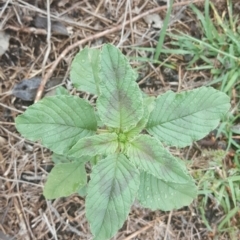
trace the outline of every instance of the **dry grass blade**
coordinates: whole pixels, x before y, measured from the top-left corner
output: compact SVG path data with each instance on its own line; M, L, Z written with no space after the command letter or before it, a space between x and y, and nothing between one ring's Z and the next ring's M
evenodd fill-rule
M129 240L133 239L133 238L138 236L140 233L144 232L150 228L153 227L154 223L155 225L155 221L153 221L153 222L144 227L137 231L133 233L124 239L125 240Z

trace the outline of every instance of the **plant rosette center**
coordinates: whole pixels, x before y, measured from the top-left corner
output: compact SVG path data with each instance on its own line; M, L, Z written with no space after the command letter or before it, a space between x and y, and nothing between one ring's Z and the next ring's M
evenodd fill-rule
M128 139L126 135L123 133L119 133L118 136L118 141L121 143L125 144L126 143Z

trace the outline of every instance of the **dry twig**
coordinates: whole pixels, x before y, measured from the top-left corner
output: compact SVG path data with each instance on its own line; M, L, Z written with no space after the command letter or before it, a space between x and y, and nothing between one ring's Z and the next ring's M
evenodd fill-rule
M47 62L51 49L51 26L50 9L50 4L49 0L47 0L47 49L43 60L42 67L42 74L44 77L45 70L45 66Z
M125 240L131 240L132 239L141 233L144 232L150 228L154 226L155 222L155 220L151 222L148 224L148 225L133 233L124 239Z
M165 233L164 240L167 240L168 238L168 234L171 221L172 217L172 215L173 211L170 211L168 219L167 226Z

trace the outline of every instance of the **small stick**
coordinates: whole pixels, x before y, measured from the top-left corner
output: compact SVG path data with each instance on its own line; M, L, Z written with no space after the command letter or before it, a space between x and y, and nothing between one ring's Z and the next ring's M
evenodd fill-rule
M109 34L113 33L120 30L125 26L131 23L135 22L144 17L151 14L158 12L167 8L167 6L162 6L157 8L149 10L129 20L124 23L112 28L113 29L108 29L102 32L98 33L94 35L90 35L90 36L86 38L76 42L65 49L53 63L52 65L43 78L39 87L36 95L35 102L39 101L40 100L44 90L47 80L51 77L53 72L57 66L60 61L65 57L67 53L76 47L90 41L97 39L106 35ZM205 0L192 0L190 1L184 2L180 2L172 5L175 7L189 4L197 2L201 2Z
M44 76L45 70L45 66L47 62L51 49L51 26L50 9L50 4L49 0L47 0L47 40L46 38L47 42L47 49L43 60L42 67L42 76Z
M167 226L165 233L164 240L167 240L168 236L168 233L170 225L173 212L174 211L170 211L168 219Z
M152 227L153 227L153 226L155 222L156 221L152 221L151 223L137 231L133 233L124 239L125 240L131 240L132 239L141 233L145 232L147 230Z
M4 122L0 121L0 124L5 125L15 125L15 123L13 122Z

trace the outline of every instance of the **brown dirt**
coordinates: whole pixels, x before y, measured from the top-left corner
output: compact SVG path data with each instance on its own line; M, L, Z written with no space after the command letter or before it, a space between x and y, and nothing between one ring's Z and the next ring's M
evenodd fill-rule
M110 31L124 22L149 10L156 9L161 3L164 7L164 2L152 0L146 1L136 0L132 1L126 0L77 1L55 0L50 1L51 20L55 27L48 42L49 33L46 25L47 9L47 1L36 0L20 1L0 1L0 26L10 37L9 48L0 58L0 218L0 239L25 239L92 239L85 216L84 199L76 195L51 201L46 201L42 194L43 185L52 166L51 153L40 144L27 141L18 134L14 126L15 117L33 103L24 101L12 95L11 91L16 84L24 79L29 79L36 76L45 76L57 58L61 57L61 53L78 41L90 38L91 39L67 52L54 70L53 77L61 78L61 83L72 91L72 94L77 94L87 98L87 94L77 92L69 86L69 66L75 54L85 46L100 46L104 43L112 43L119 46L126 55L133 57L151 57L148 53L132 48L136 47L156 47L159 31L142 18L116 31ZM113 239L147 239L151 240L196 239L213 239L216 233L208 230L204 225L197 207L197 199L191 206L169 212L153 211L140 207L137 202L133 206L128 218L120 231ZM176 62L176 71L171 71L161 65L154 65L149 62L143 63L136 60L131 61L133 66L140 69L138 82L143 91L151 95L157 95L167 90L180 91L197 87L205 84L210 77L208 72L198 72L190 73L185 71L185 62L172 56L172 58L164 60ZM188 30L189 21L195 22L188 10L187 6L188 2L179 0L174 2L186 2L186 5L175 7L173 15L176 21L170 25L170 28L184 28ZM218 239L229 239L228 235L224 233L219 235ZM158 12L163 18L166 14L164 9ZM185 153L175 151L180 157L184 157ZM216 229L216 220L212 222L212 227ZM110 30L104 36L100 34L106 30ZM95 34L101 35L91 38Z

